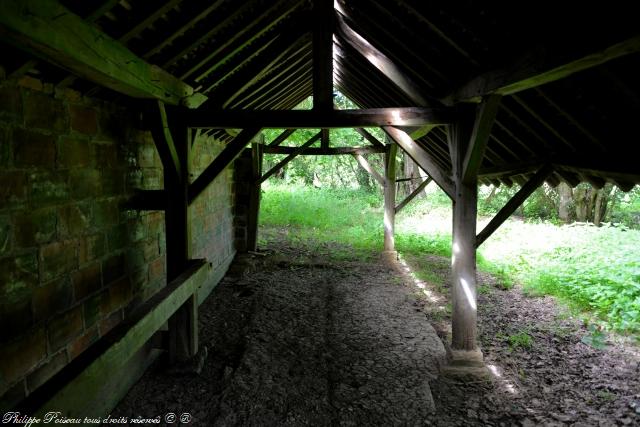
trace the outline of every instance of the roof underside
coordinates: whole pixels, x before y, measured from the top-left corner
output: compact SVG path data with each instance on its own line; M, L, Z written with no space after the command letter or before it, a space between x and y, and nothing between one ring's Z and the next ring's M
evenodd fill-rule
M604 10L601 3L581 2L578 7L545 1L524 5L520 2L392 0L336 0L333 57L333 85L361 108L416 106L415 97L405 92L376 66L375 61L350 41L343 28L362 37L375 51L392 61L403 76L413 82L423 100L437 106L464 84L489 71L536 60L536 54L583 57L637 36L639 32L633 2L609 2ZM207 2L182 0L139 1L133 0L90 2L82 0L63 0L62 4L130 49L133 53L171 73L207 96L206 108L237 109L291 109L313 93L313 30L316 17L311 0L212 0ZM555 81L503 97L481 165L480 182L510 185L524 182L544 163L554 163L555 171L547 180L552 184L564 181L573 186L584 180L600 187L608 180L627 190L640 182L640 167L633 154L639 141L635 123L640 111L640 53L630 53ZM112 99L122 96L32 57L22 51L2 46L12 53L2 58L8 76L29 73L56 85L69 86L86 94ZM452 170L445 127L436 127L417 141L445 171ZM231 137L222 131L216 135L224 140Z

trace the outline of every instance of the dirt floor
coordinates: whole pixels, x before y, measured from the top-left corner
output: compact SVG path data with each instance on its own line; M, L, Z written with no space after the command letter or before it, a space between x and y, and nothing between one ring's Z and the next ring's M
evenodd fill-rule
M640 355L637 348L619 339L608 339L605 349L595 349L581 341L589 331L578 321L565 313L551 298L526 297L519 288L504 291L493 277L480 274L479 319L480 343L493 380L466 384L438 377L439 365L445 361L445 345L450 330L448 301L449 259L431 256L403 260L395 267L378 262L338 261L328 258L338 245L313 245L288 239L285 230L260 230L266 242L263 256L243 257L200 308L200 339L208 354L199 374L158 366L148 371L113 412L112 417L147 418L166 413L189 414L189 424L201 426L360 425L493 425L497 426L570 425L581 426L640 425ZM411 272L418 267L432 271L431 281L420 281Z

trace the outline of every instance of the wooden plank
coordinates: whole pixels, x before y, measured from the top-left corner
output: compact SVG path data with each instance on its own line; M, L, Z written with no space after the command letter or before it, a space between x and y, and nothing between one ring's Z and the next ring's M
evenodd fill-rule
M457 116L457 111L449 108L430 108L407 107L403 108L383 108L352 110L335 110L324 112L320 114L312 110L212 110L203 108L182 112L183 118L190 128L241 128L250 123L254 126L264 128L280 128L284 129L307 128L336 128L390 126L421 126L427 124L446 124L452 122Z
M313 6L313 109L322 111L333 110L333 53L332 48L333 44L334 14L333 0L314 0Z
M451 179L435 162L406 132L391 126L383 126L383 130L423 169L450 198L454 199L454 188Z
M193 94L193 88L158 67L149 64L91 24L86 22L55 1L47 0L7 0L0 2L0 34L3 39L49 62L68 70L77 75L126 95L138 98L147 98L158 99L170 105L180 105L183 99Z
M25 403L25 412L41 417L49 411L66 411L62 414L72 418L94 415L107 415L122 396L106 395L104 388L109 378L121 370L126 363L166 322L206 281L209 267L205 260L192 261L189 267L155 294L109 333L80 355L49 381L29 396L29 401Z
M272 147L274 147L278 146L283 142L297 130L295 129L288 129L284 131L279 135L270 143L268 145Z
M397 214L409 203L419 194L423 191L430 182L432 182L432 178L428 177L410 194L400 203L395 207L395 213Z
M245 146L260 132L260 127L244 128L241 133L225 146L223 150L212 162L189 187L188 192L188 198L190 205L206 188L240 153Z
M310 146L321 138L323 132L319 132L316 134L302 145L298 147L289 147L294 149L290 154L270 169L270 170L260 177L258 177L258 183L261 184L291 161L297 156L303 153Z
M399 144L393 143L389 146L388 151L385 155L386 165L385 169L384 190L384 252L395 251L395 238L394 234L395 224L395 214L396 176L396 156Z
M365 129L361 128L355 128L355 131L365 138L368 141L374 146L379 147L384 147L384 144L378 140L378 139Z
M356 160L361 167L366 171L384 188L385 184L385 180L369 163L361 154L351 154Z
M483 100L477 109L473 128L469 144L464 157L462 168L462 176L463 182L467 182L476 179L482 162L491 131L500 103L501 95L490 95Z
M422 89L416 84L389 58L376 48L364 38L352 29L348 25L343 18L338 15L337 20L337 26L338 33L342 39L346 41L349 45L359 53L379 71L398 87L415 105L425 107L433 104L428 101L427 97L422 94Z
M553 171L552 165L545 165L537 171L505 205L483 229L477 236L475 240L475 248L479 247L514 211L550 176Z
M459 88L443 99L443 104L452 105L459 102L476 102L486 95L494 93L504 95L512 94L558 80L580 71L605 63L614 59L640 51L640 36L636 36L608 47L600 51L577 58L573 52L562 55L555 55L548 51L540 49L527 55L508 67L487 72L473 79Z
M379 147L368 146L364 147L331 147L328 149L317 148L313 147L309 148L299 155L339 155L362 154L382 153L386 152L386 147ZM265 154L290 154L296 151L297 147L282 146L274 147L266 146L264 149Z

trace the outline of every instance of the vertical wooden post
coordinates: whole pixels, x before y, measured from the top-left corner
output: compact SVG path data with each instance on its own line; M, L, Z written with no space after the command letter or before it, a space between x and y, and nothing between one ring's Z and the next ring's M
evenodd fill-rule
M388 148L385 154L385 170L384 193L384 251L390 259L396 257L395 250L395 241L394 237L395 219L396 169L396 163L397 143L391 143Z
M263 142L262 137L260 134L252 144L252 179L249 198L247 233L247 250L256 251L257 249L258 221L259 219L260 199L262 169L263 151Z

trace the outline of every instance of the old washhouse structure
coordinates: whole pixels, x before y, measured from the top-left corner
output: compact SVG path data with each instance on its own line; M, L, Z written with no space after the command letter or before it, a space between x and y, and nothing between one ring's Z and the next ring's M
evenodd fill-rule
M261 156L272 153L290 154L276 169L297 155L355 155L367 169L362 153L386 153L385 190L385 250L393 257L395 152L403 149L453 201L453 334L451 366L472 371L483 363L476 341L476 249L541 184L589 182L598 189L609 181L627 191L639 182L637 117L640 112L640 30L632 2L589 4L397 0L232 0L143 2L132 0L5 0L0 2L0 37L3 54L0 64L0 392L3 411L15 408L39 414L53 408L71 415L107 413L161 350L179 363L198 352L197 308L223 276L235 252L255 248L260 183L277 170L261 171ZM477 187L480 183L522 187L483 230L476 230ZM355 127L363 136L362 147L344 147L329 138L328 128ZM322 129L300 148L283 145L288 136L300 128ZM332 103L334 87L351 99L360 110L336 110ZM286 130L267 145L259 132L266 127ZM389 139L379 142L365 129L382 126ZM313 94L313 110L291 109Z

